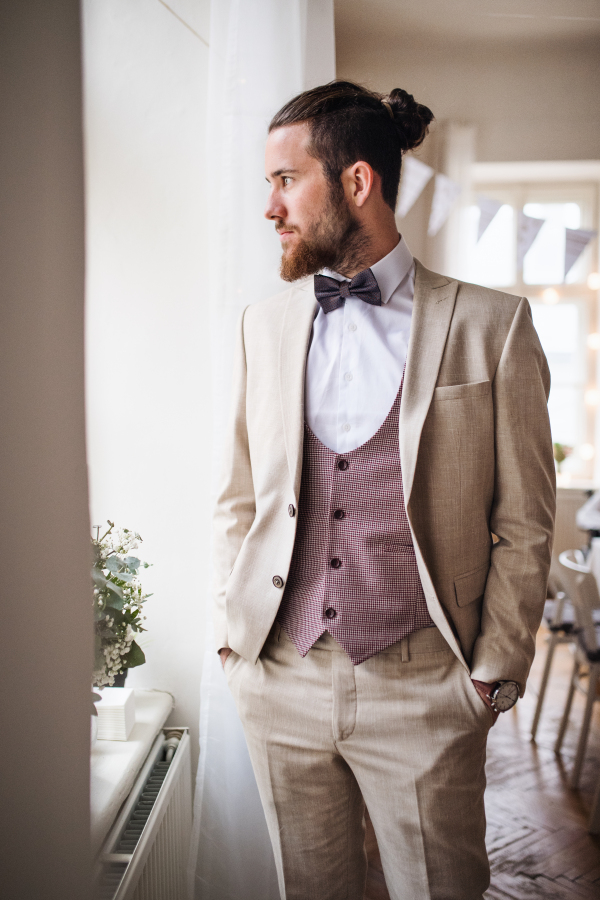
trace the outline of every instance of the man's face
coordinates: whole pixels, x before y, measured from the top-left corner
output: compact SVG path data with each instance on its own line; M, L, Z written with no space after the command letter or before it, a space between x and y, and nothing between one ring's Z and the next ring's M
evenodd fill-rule
M325 266L335 269L337 264L344 259L347 246L360 231L360 226L353 216L341 186L337 189L328 181L320 162L308 153L310 131L307 122L276 129L269 134L266 147L266 177L271 187L265 213L266 218L273 220L282 245L281 277L288 282L316 273Z

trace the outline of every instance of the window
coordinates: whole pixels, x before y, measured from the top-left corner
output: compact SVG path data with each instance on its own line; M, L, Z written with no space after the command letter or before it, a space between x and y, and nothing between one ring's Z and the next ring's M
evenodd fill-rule
M467 280L529 298L534 324L547 357L552 379L549 409L553 440L573 449L563 466L561 477L563 482L600 480L600 462L595 453L599 398L597 357L600 346L598 314L598 240L593 239L564 278L566 229L598 229L598 188L600 181L600 164L594 178L573 179L573 169L589 164L568 163L512 164L476 164L474 193L496 201L500 208L478 241L479 207L474 204L468 211L465 226ZM533 223L534 240L523 258L519 259L518 241L519 223L527 222L521 214L544 224ZM549 166L567 170L568 179L542 179Z

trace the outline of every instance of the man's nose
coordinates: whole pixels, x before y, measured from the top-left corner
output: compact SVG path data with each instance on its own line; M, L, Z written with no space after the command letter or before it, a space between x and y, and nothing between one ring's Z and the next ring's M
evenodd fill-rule
M283 220L285 217L285 208L275 193L271 193L268 198L264 213L264 216L269 220L279 219Z

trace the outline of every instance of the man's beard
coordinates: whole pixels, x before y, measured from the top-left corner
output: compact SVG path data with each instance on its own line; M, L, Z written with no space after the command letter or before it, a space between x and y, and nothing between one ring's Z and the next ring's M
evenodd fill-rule
M294 249L283 253L280 268L280 275L283 280L290 282L315 274L325 267L331 269L340 274L349 274L364 267L362 264L370 243L362 225L354 218L340 186L339 190L332 189L322 218L313 225L306 239L299 239Z

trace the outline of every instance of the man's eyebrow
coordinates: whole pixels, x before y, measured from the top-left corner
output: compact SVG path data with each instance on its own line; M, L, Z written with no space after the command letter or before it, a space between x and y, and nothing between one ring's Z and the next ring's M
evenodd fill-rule
M290 168L283 168L275 171L270 174L272 178L280 176L286 174L298 174L299 170L294 169Z

